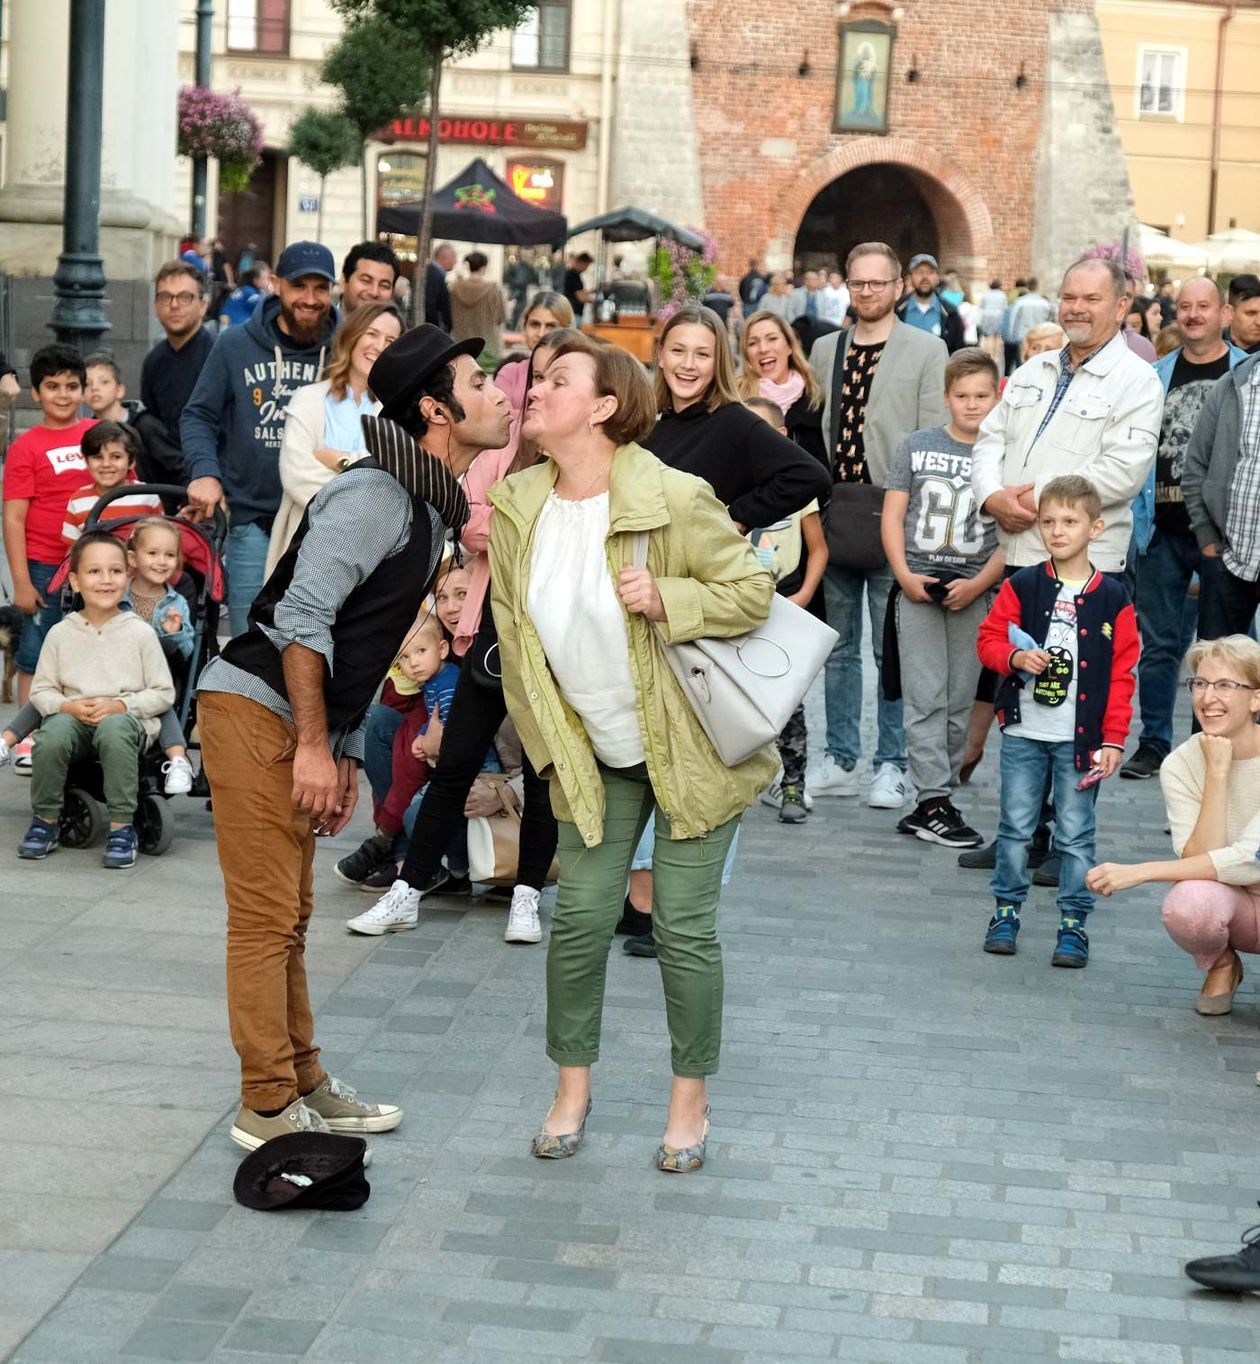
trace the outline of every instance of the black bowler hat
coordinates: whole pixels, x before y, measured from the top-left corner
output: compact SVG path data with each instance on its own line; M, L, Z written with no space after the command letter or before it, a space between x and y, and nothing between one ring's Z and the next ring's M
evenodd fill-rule
M369 390L382 405L380 416L397 421L404 418L416 402L427 380L460 355L478 356L485 348L484 338L472 338L456 343L439 327L426 323L410 329L378 356L369 374Z
M265 1211L295 1208L334 1210L354 1210L365 1204L371 1192L363 1170L367 1143L361 1138L323 1132L293 1132L267 1141L242 1160L234 1180L234 1196L245 1207Z

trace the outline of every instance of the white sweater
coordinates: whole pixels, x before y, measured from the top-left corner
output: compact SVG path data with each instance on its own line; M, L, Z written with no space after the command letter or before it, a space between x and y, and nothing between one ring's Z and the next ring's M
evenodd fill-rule
M84 698L115 698L123 700L128 712L141 720L150 739L157 736L160 726L158 717L174 705L175 689L161 645L152 626L129 610L124 610L97 629L78 611L53 626L43 644L31 686L30 701L44 718L59 713L64 702Z
M1232 762L1227 787L1226 833L1230 843L1209 853L1221 883L1241 886L1260 885L1260 862L1256 859L1260 844L1260 757ZM1205 787L1206 766L1199 740L1197 734L1172 752L1160 768L1160 779L1170 824L1173 847L1180 858L1198 819Z

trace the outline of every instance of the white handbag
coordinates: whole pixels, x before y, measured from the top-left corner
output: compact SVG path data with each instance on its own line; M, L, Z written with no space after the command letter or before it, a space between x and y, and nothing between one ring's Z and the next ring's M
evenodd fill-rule
M839 634L799 606L776 594L765 622L748 633L726 638L708 637L669 645L657 631L662 653L719 758L727 766L737 766L778 737L823 666ZM634 538L633 566L646 567L648 535L640 531Z

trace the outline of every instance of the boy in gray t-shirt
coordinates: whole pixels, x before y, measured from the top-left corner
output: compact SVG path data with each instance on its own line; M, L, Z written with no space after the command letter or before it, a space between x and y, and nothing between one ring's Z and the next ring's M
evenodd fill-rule
M977 847L983 840L968 824L951 801L965 754L970 713L981 668L976 649L977 631L991 604L990 589L998 583L1004 567L993 522L981 516L971 489L972 450L983 420L997 403L999 378L994 360L979 348L965 348L951 356L946 368L946 403L951 417L946 426L915 431L901 442L887 476L881 527L885 551L899 587L894 603L910 779L918 790L917 808L898 823L898 831L951 848Z

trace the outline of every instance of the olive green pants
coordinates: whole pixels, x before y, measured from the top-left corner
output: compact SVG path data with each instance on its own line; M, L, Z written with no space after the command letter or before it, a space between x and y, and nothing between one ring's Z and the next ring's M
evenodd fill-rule
M698 1079L717 1071L721 1037L724 969L715 926L725 856L739 825L738 816L698 840L670 840L668 821L657 807L645 764L631 768L616 770L600 766L606 803L602 843L586 849L574 823L560 822L558 850L560 875L547 959L547 1055L560 1066L587 1066L598 1059L608 954L622 910L631 860L646 822L655 809L653 928L665 997L673 1074Z

